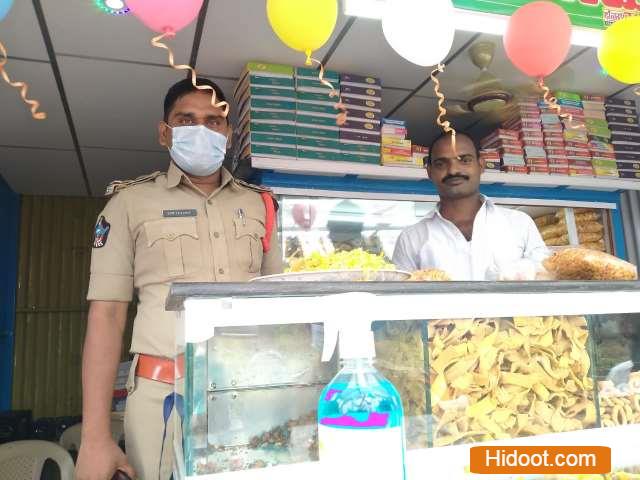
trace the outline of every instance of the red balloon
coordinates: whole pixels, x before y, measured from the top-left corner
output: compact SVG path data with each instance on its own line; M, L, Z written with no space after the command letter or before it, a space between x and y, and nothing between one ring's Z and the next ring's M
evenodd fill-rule
M315 220L317 214L316 209L313 205L305 204L294 204L292 211L292 215L294 220L296 224L305 230L309 230L313 224Z
M564 9L558 5L547 1L536 1L520 7L510 18L506 33L503 38L504 46L508 57L514 65L528 76L538 78L548 76L559 67L566 57L570 49L571 29L571 23L568 15Z
M134 15L138 17L147 27L159 33L176 33L191 23L198 15L203 4L203 0L127 0L126 4Z

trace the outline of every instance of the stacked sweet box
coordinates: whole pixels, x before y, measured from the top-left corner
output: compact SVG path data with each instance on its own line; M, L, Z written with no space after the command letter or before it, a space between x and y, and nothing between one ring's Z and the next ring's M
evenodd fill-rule
M561 120L564 128L563 135L565 143L565 148L569 164L569 175L574 176L594 176L592 160L589 148L589 143L582 100L579 94L571 92L557 91L555 95L564 115L570 115L571 119L565 117Z
M501 171L502 167L500 155L497 149L480 149L480 160L484 163L486 171Z
M605 108L606 116L611 134L611 142L613 146L615 154L619 176L626 179L640 179L640 128L638 125L638 112L635 100L629 100L609 98L605 102Z
M516 104L516 109L513 117L502 124L505 129L517 131L521 142L528 173L535 174L549 174L548 162L544 145L544 138L542 128L542 119L540 111L535 98L526 97L519 100Z
M506 172L521 173L528 173L524 155L523 143L520 139L519 131L515 130L502 129L498 129L493 132L481 140L480 144L481 150L496 150L500 158L502 170Z
M605 99L603 96L591 95L585 95L581 97L584 110L585 123L589 142L588 146L592 160L595 177L616 178L619 176L613 148L611 144L611 135L606 118L605 109Z
M569 164L563 132L563 126L557 113L553 110L548 108L544 102L540 101L538 105L540 109L544 148L548 162L549 174L554 175L569 175Z
M405 121L392 119L382 118L381 141L381 164L387 166L415 166L412 150L412 143L410 139L406 139L407 130Z
M339 128L336 122L336 117L339 112L335 107L338 101L338 97L331 97L329 87L319 81L319 73L316 69L297 67L295 71L295 90L297 105L295 121L297 152L297 158L303 160L340 160ZM338 72L324 70L324 78L339 91L340 79Z
M234 90L234 98L238 107L241 149L241 158L252 157L273 157L296 158L296 134L295 129L296 103L293 67L288 66L255 62L251 62L246 65Z
M340 90L342 101L346 105L348 112L346 123L339 128L339 135L341 159L345 161L380 164L381 140L381 112L382 90L380 79L373 77L348 74L340 74Z

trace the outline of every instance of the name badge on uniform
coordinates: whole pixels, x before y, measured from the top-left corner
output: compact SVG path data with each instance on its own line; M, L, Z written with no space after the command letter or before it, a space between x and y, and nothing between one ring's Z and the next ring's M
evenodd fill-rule
M176 217L193 217L197 216L197 210L193 209L180 209L178 210L163 210L163 217L175 218Z

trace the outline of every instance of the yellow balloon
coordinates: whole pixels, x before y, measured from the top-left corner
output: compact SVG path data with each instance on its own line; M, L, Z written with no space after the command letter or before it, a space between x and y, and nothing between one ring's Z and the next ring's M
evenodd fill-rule
M621 82L631 84L640 83L640 16L630 16L616 22L609 27L604 32L601 46L598 50L598 58L601 65L608 74L615 79Z
M338 14L338 0L267 0L267 16L272 28L281 41L291 48L306 54L307 58L307 65L311 64L310 57L312 52L322 47L330 37L335 27Z

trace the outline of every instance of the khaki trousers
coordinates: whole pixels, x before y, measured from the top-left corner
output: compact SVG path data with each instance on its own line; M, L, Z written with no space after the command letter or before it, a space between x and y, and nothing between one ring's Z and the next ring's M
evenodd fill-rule
M174 407L166 426L166 434L163 448L163 436L165 432L163 409L165 398L174 392L173 385L134 376L137 362L137 356L133 361L128 383L128 395L126 405L124 424L125 431L126 453L128 460L135 470L138 480L169 480L173 470L173 445L175 425L177 413Z

